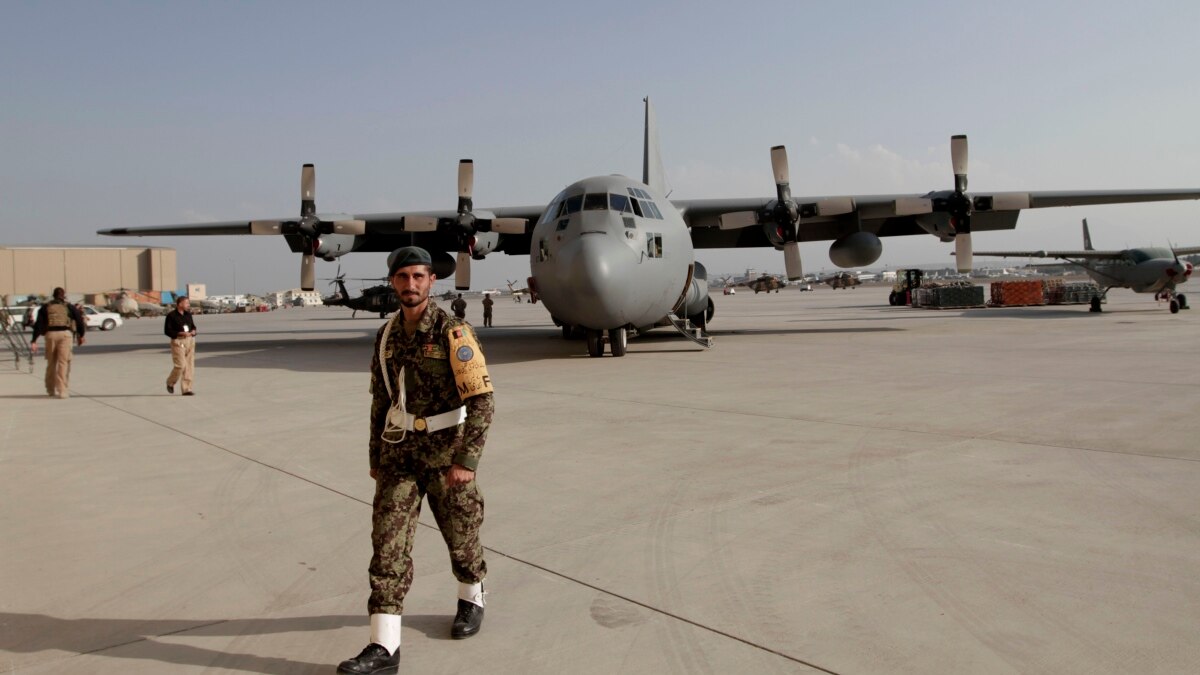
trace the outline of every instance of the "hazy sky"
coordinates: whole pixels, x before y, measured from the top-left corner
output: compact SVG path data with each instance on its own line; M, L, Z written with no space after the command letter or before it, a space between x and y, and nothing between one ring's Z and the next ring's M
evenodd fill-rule
M640 177L642 97L651 96L658 112L664 161L673 198L773 196L769 147L788 145L794 194L873 194L950 188L949 136L970 135L970 187L977 190L1200 187L1199 3L1190 2L1087 3L1039 2L692 2L275 3L271 2L0 2L0 244L160 245L178 249L179 282L205 282L215 292L246 291L288 288L298 284L299 260L279 237L114 239L95 236L97 228L296 216L301 164L316 163L320 212L368 212L454 208L457 159L475 158L477 206L544 204L565 185L588 175L618 173ZM976 234L976 248L1074 248L1080 245L1079 219L1088 217L1097 247L1200 243L1200 202L1028 211L1014 231ZM952 246L924 237L887 238L879 266L947 260ZM765 250L698 253L710 271L783 270L781 253ZM477 289L528 276L528 257L496 255L472 267ZM382 273L384 254L350 254L341 263L351 277ZM800 245L806 271L832 270L826 241ZM318 276L332 276L338 265L318 261Z

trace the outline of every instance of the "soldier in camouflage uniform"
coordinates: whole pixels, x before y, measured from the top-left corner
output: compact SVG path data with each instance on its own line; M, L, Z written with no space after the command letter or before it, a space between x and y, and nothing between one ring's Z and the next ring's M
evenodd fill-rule
M46 360L45 387L47 394L52 397L64 399L69 397L69 378L72 355L72 339L81 347L85 342L86 324L80 311L66 301L65 289L57 286L53 291L53 298L41 307L34 324L31 342L31 352L37 353L37 339L44 335L46 344L45 355Z
M450 316L427 297L434 280L429 252L413 246L395 250L389 257L389 277L403 307L378 333L371 366L370 475L376 480L372 537L374 553L369 568L371 591L368 608L371 618L371 643L355 658L340 663L338 673L393 673L398 671L401 617L404 599L414 577L411 555L422 499L426 496L450 553L452 571L459 583L458 609L450 635L459 640L479 631L484 613L482 583L487 571L478 534L483 520L483 500L474 479L494 411L492 388L481 349L468 323Z

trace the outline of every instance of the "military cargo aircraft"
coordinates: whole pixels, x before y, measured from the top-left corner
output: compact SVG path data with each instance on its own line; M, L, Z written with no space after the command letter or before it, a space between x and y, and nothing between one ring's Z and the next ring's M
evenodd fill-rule
M313 288L315 259L333 260L352 251L386 252L405 245L418 245L432 252L436 277L455 276L456 288L469 289L471 263L495 252L530 256L530 286L567 334L585 333L590 356L602 356L607 341L613 356L625 355L628 333L667 323L701 343L701 335L690 335L686 318L698 326L713 315L703 267L696 259L696 249L770 247L782 251L788 280L803 278L798 242L830 240L829 259L840 268L867 267L881 257L883 237L929 234L956 245L960 270L971 268L971 232L1014 228L1022 209L1131 202L1200 199L1200 188L1161 190L1013 192L967 192L967 137L952 136L950 149L954 188L915 194L793 197L786 149L780 144L769 151L775 182L775 196L734 199L668 200L653 107L646 98L642 180L617 175L595 176L569 184L544 205L475 209L473 202L474 163L470 160L459 161L457 209L373 214L318 214L315 203L315 168L309 163L302 168L299 216L196 224L103 229L100 234L112 236L245 235L282 235L292 250L301 254L301 287Z
M977 252L979 256L999 257L1058 258L1081 268L1103 289L1101 295L1093 297L1090 304L1091 311L1100 313L1103 296L1113 287L1130 289L1137 293L1154 293L1156 299L1168 300L1169 311L1173 313L1189 308L1185 295L1177 292L1177 286L1187 281L1193 271L1193 263L1179 260L1179 256L1200 253L1200 246L1161 248L1155 247L1100 251L1094 250L1086 218L1082 222L1084 250L1032 251L1001 251Z

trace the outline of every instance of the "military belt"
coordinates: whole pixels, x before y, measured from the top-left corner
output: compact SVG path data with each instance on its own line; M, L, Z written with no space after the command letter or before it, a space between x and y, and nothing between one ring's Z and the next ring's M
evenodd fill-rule
M436 415L425 417L419 417L406 412L395 411L389 416L392 423L402 427L407 431L413 431L431 433L462 424L467 419L466 406L461 406L456 409Z

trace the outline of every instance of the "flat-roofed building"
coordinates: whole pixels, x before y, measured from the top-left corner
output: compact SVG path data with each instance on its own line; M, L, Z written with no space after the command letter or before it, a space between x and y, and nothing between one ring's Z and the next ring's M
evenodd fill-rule
M55 287L63 287L71 294L93 294L124 289L143 291L173 291L177 289L176 251L172 248L154 247L82 246L76 247L34 246L0 246L0 295L16 296L48 293Z

